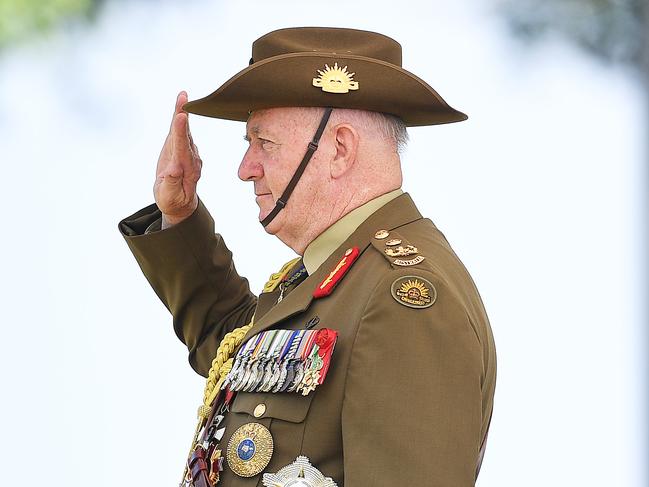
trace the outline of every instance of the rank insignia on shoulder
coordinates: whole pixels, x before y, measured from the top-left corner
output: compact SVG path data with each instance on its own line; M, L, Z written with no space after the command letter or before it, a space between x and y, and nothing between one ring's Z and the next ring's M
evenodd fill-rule
M400 266L410 266L418 264L424 261L425 259L423 256L419 255L414 258L409 260L403 259L394 259L393 264Z
M406 256L415 255L419 253L417 248L411 245L402 246L400 245L397 247L387 247L384 252L387 255L391 257L399 257Z
M399 303L407 307L420 309L432 306L435 302L437 297L437 293L435 288L431 282L419 276L402 276L395 280L391 287L391 293L393 298Z
M299 455L293 463L282 468L276 473L265 473L263 476L263 483L264 487L287 487L291 486L310 487L337 487L337 484L330 478L325 476L316 468L312 465L307 457Z
M296 330L266 330L252 337L239 349L231 369L222 384L221 389L228 387L230 391L258 392L296 392L306 396L324 382L329 369L334 348L337 340L338 332L327 328L315 330L310 329Z
M358 247L354 247L347 250L342 258L330 273L318 286L313 293L313 298L321 298L330 295L336 286L342 279L347 272L351 267L360 254L360 251Z
M380 230L371 241L373 247L381 253L390 263L394 267L407 267L417 265L424 261L425 257L419 254L419 250L417 246L411 244L402 236L395 231L389 232L386 230ZM390 239L384 241L389 235Z

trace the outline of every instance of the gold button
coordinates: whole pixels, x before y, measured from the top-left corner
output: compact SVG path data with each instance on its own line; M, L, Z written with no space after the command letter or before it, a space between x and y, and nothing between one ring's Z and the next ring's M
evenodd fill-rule
M266 405L262 403L259 403L255 408L253 413L256 418L261 418L259 417L263 416L266 411Z
M375 233L375 238L381 240L379 239L384 239L388 237L389 236L389 232L388 231L383 229L384 230L380 230Z

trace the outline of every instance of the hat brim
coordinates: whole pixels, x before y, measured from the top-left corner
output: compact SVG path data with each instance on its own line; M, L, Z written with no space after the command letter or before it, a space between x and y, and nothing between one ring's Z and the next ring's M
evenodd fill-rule
M183 108L187 112L210 117L239 121L246 121L253 110L280 107L326 107L360 109L392 114L401 118L407 126L417 126L449 123L466 120L468 116L450 107L433 88L413 74L395 65L375 59L361 56L311 52L279 55L258 61L239 72L215 91L206 97L186 103ZM344 93L329 93L313 85L313 80L326 64L333 67L335 62L341 68L347 65L347 72L354 73L353 80L358 82L358 89Z

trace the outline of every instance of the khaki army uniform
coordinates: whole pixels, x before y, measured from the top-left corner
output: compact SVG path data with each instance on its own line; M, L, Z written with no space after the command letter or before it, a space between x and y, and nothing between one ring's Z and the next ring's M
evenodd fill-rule
M310 275L294 288L269 290L255 297L246 280L237 273L230 253L202 202L187 220L159 232L160 212L154 204L121 221L119 227L148 281L171 313L176 334L188 348L190 365L205 377L218 346L226 333L255 319L247 338L269 329L331 328L339 333L326 380L307 396L296 393L237 393L225 418L224 446L238 427L250 422L267 426L275 444L269 465L257 475L247 478L236 475L226 462L219 483L225 487L261 486L263 472L275 472L295 461L299 455L305 455L316 468L340 487L407 486L461 487L474 485L482 446L486 438L492 410L496 373L496 358L493 337L485 310L471 277L442 234L430 220L422 217L408 194L397 191L374 200L344 217L308 247L303 260ZM335 270L350 249L358 248L359 256L343 275ZM314 298L314 291L333 278L335 286L329 295ZM399 247L410 249L406 256L394 257L389 249Z

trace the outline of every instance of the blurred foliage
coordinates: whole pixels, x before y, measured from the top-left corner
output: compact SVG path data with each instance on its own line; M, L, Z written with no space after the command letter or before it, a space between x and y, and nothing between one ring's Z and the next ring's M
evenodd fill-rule
M570 39L586 50L607 61L642 66L644 59L649 28L646 21L649 7L649 0L497 0L515 34L527 40L535 40L549 33L557 33Z
M80 18L90 18L96 11L102 0L0 0L0 49L37 33L44 33L66 22Z

